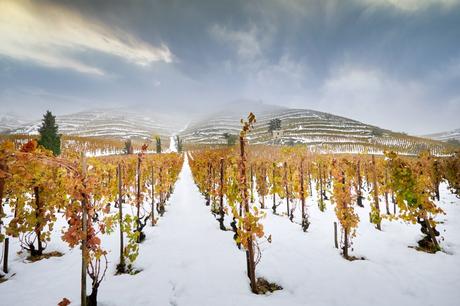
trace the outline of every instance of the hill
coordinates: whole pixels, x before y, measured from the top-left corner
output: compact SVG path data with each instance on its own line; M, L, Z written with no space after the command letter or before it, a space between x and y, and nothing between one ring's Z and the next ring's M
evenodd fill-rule
M140 113L124 109L97 109L60 116L56 116L56 121L59 127L59 132L65 135L85 137L118 138L118 139L135 138L151 138L153 134L167 137L183 126L183 122L178 122L175 117L163 114L158 114ZM42 121L38 120L30 123L13 126L11 124L7 133L12 134L37 134Z
M443 141L448 141L455 140L460 142L460 128L454 130L443 132L425 135L424 136L424 137L436 140Z
M436 154L446 154L454 146L435 140L411 136L391 131L350 119L323 112L305 109L295 109L279 106L269 105L258 102L242 100L232 103L220 110L213 113L206 113L200 116L185 115L178 111L174 113L158 113L140 112L129 109L95 109L56 117L60 132L65 135L82 137L124 139L130 138L143 140L152 138L152 135L160 135L165 141L175 134L179 135L187 145L224 145L228 141L223 137L224 133L237 136L241 128L240 119L245 118L251 110L257 116L257 123L248 138L251 144L300 145L306 145L312 150L334 152L358 153L362 152L381 153L386 150L394 150L408 154L416 154L423 150L429 150ZM41 121L26 123L11 116L0 120L0 134L2 128L4 134L21 134L32 135L37 134ZM280 129L273 133L269 129L270 120L279 119L281 123Z
M248 138L251 144L306 145L315 150L356 153L367 151L378 153L390 149L409 154L415 154L423 150L428 149L437 154L441 154L449 150L449 146L441 142L394 132L354 120L322 112L305 109L293 109L281 107L269 108L265 107L258 109L256 105L250 105L258 120ZM241 128L240 119L245 117L248 113L235 106L230 109L226 109L190 123L186 129L179 134L187 144L205 144L209 145L226 144L225 133L237 136ZM278 118L281 122L281 128L275 133L269 132L269 122Z
M21 118L15 114L8 114L10 113L3 115L0 116L0 133L4 133L12 130L26 123L24 119Z

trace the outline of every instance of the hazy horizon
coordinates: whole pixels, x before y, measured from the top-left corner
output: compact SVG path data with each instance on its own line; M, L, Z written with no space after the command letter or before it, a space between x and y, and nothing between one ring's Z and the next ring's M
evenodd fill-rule
M240 100L259 101L265 104L310 109L345 117L383 128L418 135L435 133L459 128L460 100L460 0L353 0L349 1L329 0L323 1L279 0L257 1L129 1L49 0L0 0L0 117L9 113L16 113L27 119L38 119L48 109L59 115L99 108L135 108L139 111L164 113L197 114L213 111Z

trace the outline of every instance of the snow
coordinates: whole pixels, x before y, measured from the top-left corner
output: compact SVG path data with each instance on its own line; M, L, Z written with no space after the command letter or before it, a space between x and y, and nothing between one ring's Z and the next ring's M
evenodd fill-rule
M460 140L460 128L453 130L439 133L424 135L420 137L424 137L431 138L437 140L446 141L452 139Z
M364 201L365 208L357 208L361 220L358 230L358 235L354 240L352 256L365 256L365 260L348 261L343 259L333 243L333 223L336 219L333 208L328 201L326 212L320 212L316 204L316 193L307 201L311 224L308 233L301 232L298 206L293 224L286 216L274 215L267 209L264 221L266 234L272 234L273 243L261 242L262 258L257 268L257 275L283 286L283 290L264 296L251 294L246 273L245 253L237 249L232 238L233 233L220 231L218 225L194 183L186 160L165 214L156 226L146 228L146 240L140 245L140 254L134 266L142 271L138 275L114 276L118 255L118 238L116 232L110 236L104 236L103 244L109 251L109 269L99 291L99 304L104 306L129 305L214 305L274 305L457 305L460 295L460 202L442 184L442 197L439 204L446 212L437 228L446 240L440 242L445 251L433 255L417 251L407 246L414 246L421 235L419 226L383 220L382 231L378 231L368 222L369 200ZM61 227L66 223L60 218L47 251L60 250L65 256L27 264L24 254L18 255L20 248L16 239L12 239L9 280L0 284L0 305L55 305L64 297L70 298L72 305L79 305L80 255L79 249L70 250L60 238ZM278 207L278 212L285 213L285 202ZM265 203L271 207L272 199L267 197ZM226 216L227 226L230 219Z
M176 134L174 134L170 137L169 150L168 148L167 152L177 152L177 151Z
M60 133L67 135L73 135L91 137L100 137L105 136L123 138L137 137L144 138L150 138L152 134L169 135L174 131L178 130L182 125L181 121L175 116L157 113L153 114L146 113L142 111L130 109L131 110L112 108L114 109L95 109L56 117L56 121L59 127ZM16 123L9 128L13 134L37 134L41 123L40 119L32 122L28 122Z

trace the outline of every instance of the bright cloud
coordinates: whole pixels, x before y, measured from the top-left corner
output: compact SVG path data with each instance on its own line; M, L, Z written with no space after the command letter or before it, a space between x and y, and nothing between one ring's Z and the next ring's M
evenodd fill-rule
M262 55L262 48L260 39L258 33L258 29L253 25L248 29L243 31L235 30L228 29L227 27L220 25L215 25L210 29L210 33L218 40L223 42L236 49L238 56L242 59L252 60Z
M411 12L427 8L434 5L439 6L443 8L449 8L455 5L460 4L460 0L358 0L366 4L385 5L390 5L394 7L403 11L409 11Z
M0 55L23 61L31 61L39 65L54 68L61 68L70 69L82 73L101 75L105 74L103 70L92 66L77 58L78 55L88 51L95 51L122 58L127 61L140 66L147 66L156 61L162 61L168 63L172 62L173 56L168 47L164 45L156 47L146 43L123 31L110 28L104 25L62 7L45 3L39 4L23 0L1 0L0 5Z

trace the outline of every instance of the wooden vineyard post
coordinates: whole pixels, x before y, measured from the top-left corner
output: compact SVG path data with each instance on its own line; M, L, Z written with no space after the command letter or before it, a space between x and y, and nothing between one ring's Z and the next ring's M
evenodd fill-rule
M140 215L141 189L140 191L141 187L140 188L141 182L141 159L139 155L137 165L137 182L136 187L137 191L136 196L136 205L137 213L136 211L137 225L137 231L139 234L138 239L138 243L142 242L141 241L141 224Z
M253 171L253 166L251 163L250 168L250 199L251 203L254 203L254 188Z
M216 201L216 196L217 196L215 192L214 193L216 183L214 179L216 175L215 174L215 170L217 170L213 167L212 166L211 173L211 186L210 184L211 189L209 189L213 192L211 192L212 196L210 198L212 203L214 204ZM212 208L211 209L212 211Z
M82 203L82 230L83 234L82 241L82 254L81 277L81 306L87 306L86 290L87 258L88 255L87 252L87 211L86 194L83 194ZM81 160L82 168L82 173L83 187L86 188L86 160L85 153L82 153L82 162Z
M263 181L266 187L267 177L267 170L265 164L262 167L262 173ZM260 205L261 203L261 209L265 209L265 194L262 194L261 200Z
M9 239L7 236L4 241L4 248L3 265L3 272L7 274L8 272L8 262L9 244Z
M396 215L397 211L396 207L397 205L396 199L395 198L394 193L392 190L391 197L393 204L393 214Z
M276 175L275 170L276 172L276 165L277 164L273 163L272 181L273 195L273 204L272 209L274 214L276 214L276 207L277 209L276 203L276 199L275 184Z
M120 233L120 265L120 269L124 270L125 265L124 256L124 248L123 223L122 192L122 175L121 166L119 163L117 168L118 184L118 201L119 215Z
M300 190L301 206L302 224L302 228L305 233L310 225L306 216L305 204L305 200L304 173L303 169L304 171L303 164L304 160L302 157L300 164Z
M385 200L386 210L387 215L388 215L392 214L390 213L389 202L388 185L389 180L388 175L388 170L386 166L385 167L385 172L384 176L385 182L385 189L384 196Z
M357 182L357 205L360 207L364 207L363 203L362 202L363 197L362 196L362 182L360 166L360 160L358 159L356 168Z
M162 217L165 211L164 203L165 199L164 201L163 186L163 169L161 166L159 169L159 184L160 188L159 199L159 204L161 204L156 206L161 208L159 210L157 209L158 210L161 217Z
M319 163L319 175L320 193L320 200L319 207L321 211L324 211L324 207L323 190L323 176L322 165L323 164Z
M222 157L220 160L220 179L219 198L220 205L219 208L219 212L220 216L219 221L220 229L226 232L226 228L224 224L224 191L223 193L224 187L224 160Z
M154 196L155 188L154 169L153 164L151 167L151 183L152 187L151 192L151 225L154 226L155 224L155 219L154 208L155 200Z
M303 158L300 163L300 193L301 203L301 207L302 223L305 217L305 206L304 189L304 185L303 178L304 180L303 167Z
M292 221L292 219L290 216L289 196L288 184L287 173L287 162L284 162L283 167L284 167L284 171L283 184L285 188L286 198L286 204L287 214L290 220Z
M437 160L435 160L433 164L433 165L434 182L435 196L438 202L440 199L440 189L439 189L441 181L440 176L439 161Z
M208 162L207 179L207 183L206 200L206 206L209 206L211 201L211 192L212 186L211 188L212 180L211 176L212 174L212 167L211 162Z
M349 244L348 229L345 225L343 228L344 232L344 239L343 254L344 258L348 259L349 258L348 253ZM345 192L345 180L346 180L344 171L342 171L342 181L343 187L342 187L344 194ZM346 211L348 204L344 199L343 201L343 205Z
M337 248L339 248L338 245L337 228L337 222L334 221L334 238L335 248L339 249Z
M6 166L4 160L0 161L0 235L2 232L2 225L3 223L2 218L4 213L3 210L3 195L5 183L4 173L6 173Z
M375 157L376 156L372 155L372 170L373 178L372 176L373 182L373 190L374 206L374 210L375 210L372 216L373 221L375 221L376 227L378 230L381 230L380 212L379 203L379 193L377 181L377 175L376 168Z

